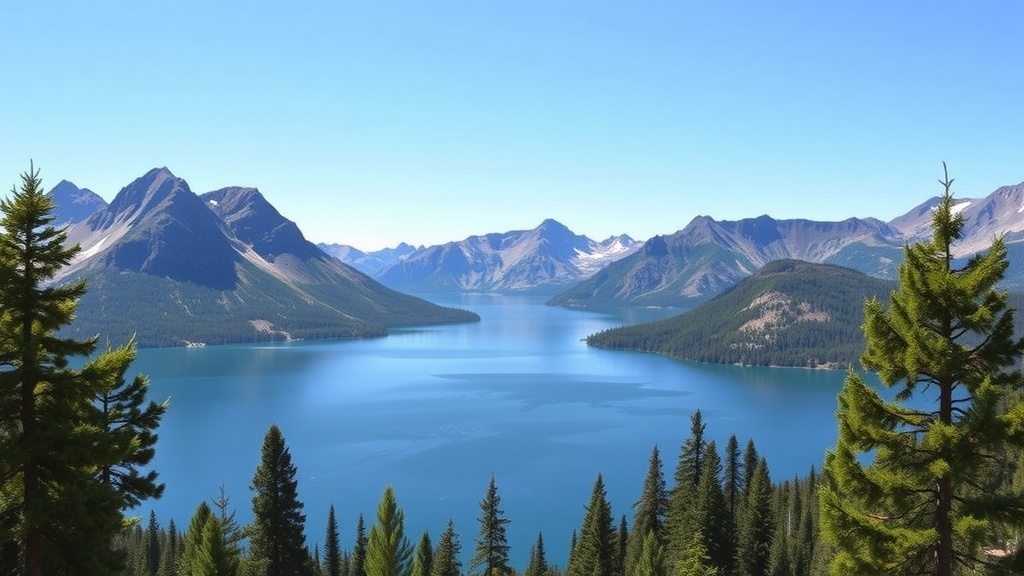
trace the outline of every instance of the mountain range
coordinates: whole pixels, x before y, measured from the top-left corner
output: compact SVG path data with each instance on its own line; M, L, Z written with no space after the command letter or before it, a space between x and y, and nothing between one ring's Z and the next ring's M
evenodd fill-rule
M51 190L57 222L67 223L67 242L81 246L78 254L53 281L86 278L88 291L80 302L76 322L69 328L78 336L101 334L118 342L134 336L141 346L172 345L308 338L345 338L383 335L393 326L479 320L472 312L446 308L388 288L326 254L304 238L296 224L283 217L255 188L229 187L197 196L185 181L164 168L154 169L129 184L108 204L88 190L63 181Z
M779 259L794 259L845 266L879 278L894 279L906 244L930 238L931 211L940 199L936 196L887 223L873 218L852 218L837 222L823 222L800 219L778 220L765 216L735 221L718 221L706 216L698 216L679 232L649 239L633 254L611 264L595 275L552 298L550 304L571 307L591 307L637 305L676 306L690 307L716 295L770 262ZM1023 184L1001 187L986 197L956 199L957 210L965 217L964 237L953 248L962 259L987 249L995 237L1002 235L1006 241L1011 264L1003 284L1004 289L1024 290L1024 188Z

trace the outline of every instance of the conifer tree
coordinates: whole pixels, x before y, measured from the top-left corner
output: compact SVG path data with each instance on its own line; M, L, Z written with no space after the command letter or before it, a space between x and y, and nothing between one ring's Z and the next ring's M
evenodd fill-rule
M634 570L630 572L630 576L667 576L667 571L665 565L664 552L664 548L653 531L648 531L643 541Z
M392 486L387 486L378 505L376 522L371 528L367 543L365 570L367 576L409 576L411 565L412 547L404 533L404 512L398 507Z
M524 576L547 576L548 566L542 533L538 533L537 539L535 543L531 548L530 558Z
M504 576L511 573L511 569L509 565L509 547L506 534L506 525L510 521L504 517L504 512L500 507L500 498L498 494L495 480L492 474L486 495L480 504L481 515L478 519L480 526L479 534L475 542L475 551L470 563L470 569L471 573L483 576Z
M664 544L665 539L663 526L668 506L668 497L658 448L656 444L652 450L647 471L639 500L633 504L634 511L633 528L628 541L624 568L627 575L632 574L644 545L648 532L653 533L659 543Z
M745 504L745 512L739 529L737 555L737 569L740 576L766 576L770 568L772 541L775 531L772 488L766 461L762 457L755 470L750 489Z
M205 529L212 512L208 504L204 500L197 507L184 534L183 548L178 567L178 575L183 576L200 576L199 568L205 548L204 540L207 534Z
M364 517L360 514L357 522L355 542L353 546L349 576L366 576L365 566L367 547L367 538Z
M740 451L736 435L731 435L727 442L725 450L725 463L723 483L723 490L731 521L734 529L738 526L740 512L743 500L744 478Z
M261 450L261 460L254 474L250 488L254 494L252 500L252 522L246 529L250 546L250 560L261 566L267 576L290 576L304 573L309 555L305 546L303 504L298 497L296 473L298 469L292 462L290 453L280 429L275 425L271 425L264 438Z
M113 430L95 400L134 360L134 344L126 345L127 353L92 358L81 371L68 367L72 358L90 356L96 349L96 337L82 341L58 336L58 331L72 321L78 299L86 292L83 280L61 285L50 284L80 249L66 246L66 232L53 226L53 200L44 193L38 170L33 167L21 176L21 186L0 202L0 422L0 558L2 571L16 570L27 576L55 573L104 574L122 569L124 557L114 549L113 540L124 529L124 508L156 494L147 485L131 497L96 472L117 467L124 470L148 463L153 454L147 451L145 435L151 434L160 418L123 433Z
M665 522L666 544L669 566L675 566L681 554L691 539L692 530L688 519L697 497L697 490L703 470L707 444L704 438L705 428L701 413L698 409L691 417L691 433L682 446L674 475L674 484L670 491Z
M228 546L224 540L224 533L219 517L211 513L207 516L202 531L201 548L195 560L196 563L192 569L192 574L196 576L237 576L239 569L239 559L228 550Z
M681 576L718 576L723 573L712 562L704 543L703 539L696 534L684 548L681 555L674 574Z
M615 560L615 532L611 512L601 474L598 474L592 492L580 532L574 548L573 560L566 566L566 576L612 576Z
M425 530L416 548L412 565L411 576L430 576L433 562L433 552L432 543L428 531Z
M728 512L720 481L721 471L721 461L714 441L709 441L706 446L701 478L692 508L688 511L684 525L691 537L701 540L701 547L706 551L712 564L724 574L731 574L735 551L735 547L730 537Z
M173 518L168 523L166 534L161 549L161 553L160 562L158 570L158 576L176 576L180 554L181 540Z
M743 455L743 460L742 469L743 475L742 494L746 497L750 490L754 474L760 458L752 439L748 439Z
M833 574L872 573L952 575L960 570L978 570L988 562L983 549L1001 546L995 535L1003 524L1020 522L1024 499L994 485L990 465L1005 459L1011 445L1019 445L1024 431L1024 408L1017 394L1022 385L1019 363L1024 342L1014 339L1013 311L1007 307L1007 294L997 288L1008 266L1004 239L996 237L987 252L972 257L963 265L955 261L954 244L962 238L965 220L954 204L948 172L940 183L945 191L932 213L932 240L906 246L888 309L875 298L865 304L863 325L867 347L860 360L865 368L876 373L883 385L897 389L893 401L887 401L851 368L839 398L839 440L826 458L820 495L821 517L825 537L839 549L831 568ZM862 454L870 454L870 463L862 464Z
M334 507L332 503L329 509L325 539L324 560L324 576L343 576L341 568L341 562L342 558L340 541Z
M614 540L614 554L612 570L613 576L624 576L625 572L625 559L627 550L629 535L627 520L624 514L620 519L618 531L616 532Z
M241 542L245 537L244 532L235 519L236 511L231 507L230 500L222 483L219 489L218 495L211 500L214 507L210 511L215 513L219 521L226 552L237 563L241 561Z
M160 546L160 531L155 512L151 510L149 520L146 531L144 544L145 548L145 573L149 576L156 576L159 569L159 563L161 555Z
M430 572L431 576L461 576L461 544L458 535L455 530L453 520L449 519L446 528L442 533L435 551Z

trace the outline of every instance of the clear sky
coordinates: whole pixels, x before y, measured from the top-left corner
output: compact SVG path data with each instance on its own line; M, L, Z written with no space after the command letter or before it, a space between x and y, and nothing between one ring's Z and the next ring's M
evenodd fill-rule
M33 159L48 187L65 178L110 200L120 189L152 167L166 166L200 193L231 185L255 186L312 241L344 243L369 251L406 242L431 245L484 233L528 229L551 217L596 240L623 232L641 239L682 229L697 214L727 220L759 216L837 220L852 216L892 219L940 192L941 161L949 163L957 197L985 196L999 186L1024 182L1024 1L846 1L446 0L287 2L213 0L64 2L14 0L0 4L0 184L6 193Z

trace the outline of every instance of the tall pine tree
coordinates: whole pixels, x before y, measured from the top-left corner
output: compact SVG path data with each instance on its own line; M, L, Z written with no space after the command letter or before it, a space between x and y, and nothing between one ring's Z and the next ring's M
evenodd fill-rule
M303 504L298 496L297 468L292 462L290 453L280 429L272 424L264 438L261 450L261 460L254 474L250 487L253 492L252 505L252 522L246 529L250 545L250 561L259 567L266 576L287 576L300 575L305 573L308 557L305 545Z
M642 551L648 533L653 533L656 540L663 546L665 542L663 526L668 506L668 494L662 468L662 464L657 444L652 450L649 460L649 465L639 500L633 504L634 511L633 526L627 544L626 558L624 564L625 574L632 574Z
M324 576L344 576L341 571L342 558L339 533L333 503L329 509L325 538L324 551Z
M157 494L155 483L136 484L130 491L103 478L102 471L115 469L125 471L147 464L152 457L150 439L160 416L124 430L115 429L95 401L123 375L135 354L130 342L121 354L102 355L89 361L81 371L69 367L72 358L89 356L96 349L96 338L81 341L57 336L60 329L72 321L78 300L86 291L82 280L61 285L51 283L80 249L66 246L66 231L53 227L53 199L44 193L38 171L33 167L21 176L21 186L0 202L0 428L0 563L0 572L18 571L27 576L67 573L85 576L118 571L124 560L111 544L124 527L124 509ZM129 408L134 400L145 396L145 381L139 383L140 395L125 399L123 406Z
M833 574L871 573L952 575L958 571L979 569L988 561L984 549L1001 546L996 535L1003 524L1019 524L1024 510L1024 495L1009 493L993 483L992 465L1007 457L1008 447L1020 444L1024 429L1024 406L1018 396L1023 384L1019 364L1024 343L1014 338L1013 310L1007 308L1007 294L997 288L1008 266L1004 239L996 237L988 251L961 264L955 260L954 244L962 237L965 221L955 206L948 172L941 182L945 192L932 212L932 240L907 246L888 309L875 298L866 302L864 324L866 349L860 360L866 369L876 372L883 385L897 389L893 401L884 400L857 372L849 371L839 398L839 441L827 455L820 494L821 518L826 538L839 549L831 568Z
M387 486L378 505L376 522L371 528L367 543L365 570L367 576L409 576L413 549L404 532L404 513L398 506L392 486Z
M455 530L453 520L449 519L446 528L442 533L433 556L433 560L430 572L431 576L461 576L461 544L458 535Z
M566 576L612 576L614 570L616 550L615 543L615 529L613 525L611 507L607 498L602 476L598 474L592 492L580 532L576 543L572 561L566 566Z
M486 495L480 504L481 515L478 519L480 526L479 534L475 542L475 551L470 563L470 569L471 573L483 576L504 576L511 573L511 569L509 565L509 552L510 548L507 542L506 525L510 521L504 517L504 512L500 507L500 497L498 493L494 477L492 474Z

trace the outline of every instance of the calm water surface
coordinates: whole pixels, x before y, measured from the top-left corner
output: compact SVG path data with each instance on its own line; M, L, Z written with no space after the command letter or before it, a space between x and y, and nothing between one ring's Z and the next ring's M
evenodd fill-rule
M467 557L478 531L479 504L493 473L507 520L513 563L522 569L538 533L543 531L549 562L563 565L571 531L579 528L596 474L603 474L614 516L632 518L631 504L638 498L652 447L659 447L669 483L694 410L701 409L709 436L722 448L731 433L744 445L750 437L767 460L774 480L789 478L818 466L836 438L835 409L843 372L716 366L676 361L652 355L589 349L580 339L604 328L665 316L666 311L642 310L606 314L547 307L538 298L466 295L438 301L477 311L480 323L393 331L387 338L363 341L141 350L133 371L149 375L153 399L170 398L170 408L161 427L154 466L167 486L163 499L147 503L136 512L146 517L154 509L162 526L172 517L182 530L200 501L216 496L222 484L243 523L251 519L249 482L258 463L263 436L272 423L280 426L299 472L299 497L305 503L307 540L322 547L329 505L334 504L344 547L350 548L360 512L370 529L383 488L390 483L405 514L407 532L414 543L428 529L435 544L449 517L453 519Z

